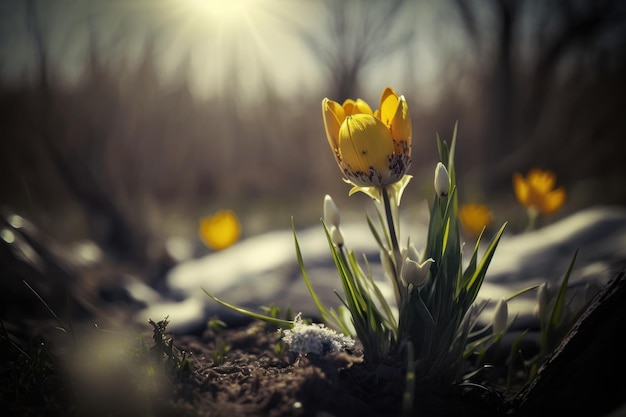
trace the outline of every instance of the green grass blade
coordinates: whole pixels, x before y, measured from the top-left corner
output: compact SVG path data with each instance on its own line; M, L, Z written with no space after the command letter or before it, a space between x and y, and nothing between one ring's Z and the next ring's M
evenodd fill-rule
M67 331L62 321L61 320L54 311L42 297L29 285L27 281L23 280L23 282L34 295L50 313L57 323L58 325L57 329L65 333L67 333Z
M380 248L385 248L385 245L384 245L379 233L376 229L375 224L374 226L373 221L369 215L368 213L366 216L367 222L371 232L374 237Z
M461 286L465 286L469 280L475 272L477 264L478 252L480 245L481 240L485 229L483 229L478 237L473 250L472 256L465 271L463 275L463 281Z
M401 415L407 417L412 415L414 402L416 378L416 364L414 350L412 343L408 341L407 346L407 369L405 379L405 385L402 398Z
M320 312L324 320L329 316L329 311L319 298L313 288L306 272L301 251L297 237L294 221L292 216L292 229L294 237L295 247L298 265L308 290L316 306Z
M569 265L566 273L560 286L552 313L549 322L551 326L556 327L559 325L561 319L565 301L565 296L568 284L569 278L571 274L576 258L577 258L578 251L577 249Z
M293 328L293 322L257 313L235 306L220 299L215 296L211 293L206 290L207 289L202 288L202 291L208 296L220 304L232 310L237 312L259 320L272 323L282 328Z
M480 263L473 275L466 285L465 288L469 297L465 300L466 302L465 309L467 309L476 298L481 286L487 271L487 269L495 252L497 246L505 229L507 223L505 222L496 235L492 239L485 253L482 258Z
M529 287L528 287L521 290L507 297L506 298L507 301L509 301L527 292L535 289L539 287L539 285L534 285Z

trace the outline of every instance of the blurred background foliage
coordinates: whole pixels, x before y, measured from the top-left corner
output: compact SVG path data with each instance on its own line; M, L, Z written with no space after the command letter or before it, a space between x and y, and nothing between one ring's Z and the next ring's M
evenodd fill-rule
M299 226L318 224L324 194L331 193L342 210L366 205L368 198L348 197L324 134L320 104L324 96L339 101L360 96L376 106L380 92L388 84L407 97L413 122L413 183L403 198L410 206L431 197L433 172L437 159L435 134L450 138L455 121L460 121L457 160L461 202L488 203L499 223L517 215L524 223L524 210L516 205L511 183L513 172L537 167L552 170L568 191L567 205L555 218L595 204L626 204L625 180L626 3L619 0L442 0L344 1L322 0L248 0L229 16L208 0L108 1L0 1L0 206L21 213L60 242L91 238L119 259L144 262L170 235L196 239L199 218L226 207L240 216L244 236L287 227L293 214Z

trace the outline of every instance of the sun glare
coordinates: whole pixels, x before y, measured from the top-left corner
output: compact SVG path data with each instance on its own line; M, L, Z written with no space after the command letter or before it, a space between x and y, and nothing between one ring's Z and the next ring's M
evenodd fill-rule
M227 21L237 19L251 12L257 0L184 0L191 13L197 13L199 18L205 17L215 21Z
M110 0L115 6L115 15L132 15L134 25L144 24L148 39L155 42L160 73L165 81L185 79L193 92L202 97L224 94L235 94L248 100L262 97L261 93L270 86L281 94L291 90L293 85L310 66L307 62L308 56L302 49L300 41L292 29L314 18L319 8L316 2L296 0Z

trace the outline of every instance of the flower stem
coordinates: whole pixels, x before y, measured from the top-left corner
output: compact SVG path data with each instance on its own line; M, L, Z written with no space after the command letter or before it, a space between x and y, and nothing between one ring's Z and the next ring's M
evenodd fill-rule
M528 217L528 223L526 229L527 232L535 230L538 216L539 214L538 210L534 207L530 206L532 207L528 207L527 211Z
M382 197L387 223L387 225L392 247L394 270L394 279L396 300L400 308L401 302L404 298L400 278L401 269L403 260L399 246L398 241L392 207L392 203L388 191L386 187L382 187Z

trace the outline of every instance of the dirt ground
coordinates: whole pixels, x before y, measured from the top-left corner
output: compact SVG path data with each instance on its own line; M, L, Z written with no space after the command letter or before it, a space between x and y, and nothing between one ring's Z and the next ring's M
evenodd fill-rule
M397 364L387 364L371 370L364 365L360 350L329 357L297 357L281 344L279 332L258 321L244 326L216 330L207 329L202 335L180 335L173 338L166 331L157 337L148 334L127 338L116 332L98 331L99 336L67 346L67 336L48 326L38 348L19 353L10 344L2 343L0 407L12 416L181 416L195 417L232 416L263 416L376 417L401 415L404 372ZM442 416L461 411L467 416L497 415L498 403L475 390L457 388L445 393L428 388L416 401L420 415Z
M174 410L196 416L315 416L376 417L401 415L401 408L405 374L398 364L385 364L371 370L364 365L360 351L343 353L330 357L297 357L281 344L280 333L257 322L244 327L216 332L210 329L200 336L184 336L176 339L177 348L188 353L193 369L179 386L179 394L170 402ZM455 388L446 393L425 386L413 412L429 416L442 416L461 412L466 416L481 416L498 415L503 404L474 389Z
M202 334L171 335L165 322L153 323L153 331L123 332L75 326L73 334L90 334L88 338L74 340L65 332L58 332L53 322L35 323L28 331L39 335L26 344L15 344L17 331L10 322L3 323L3 334L0 353L0 408L6 416L90 416L94 417L141 416L227 417L231 416L270 417L303 416L328 417L373 417L415 415L431 417L446 416L492 416L511 415L521 417L548 415L575 415L577 410L584 410L583 415L605 416L623 404L624 380L614 379L626 370L623 361L618 361L625 347L622 339L626 310L620 307L626 288L622 279L615 300L607 298L582 323L577 332L541 375L521 408L518 401L506 401L498 391L469 383L442 389L417 378L412 410L402 413L405 372L398 363L389 362L372 369L365 366L359 349L329 357L297 357L281 343L279 332L265 323L255 322L226 328L208 327Z
M280 339L280 332L264 323L253 322L246 326L216 331L209 329L200 337L187 335L177 339L177 348L188 353L194 370L185 384L193 395L185 406L191 406L196 410L206 410L197 415L294 416L349 416L374 417L408 415L442 416L462 413L466 416L486 416L497 415L509 406L497 393L470 385L449 388L445 391L433 384L418 380L412 409L403 413L402 406L406 372L402 367L402 361L392 358L387 362L372 368L365 365L359 345L352 351L325 357L312 356L300 357L289 351Z

